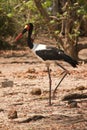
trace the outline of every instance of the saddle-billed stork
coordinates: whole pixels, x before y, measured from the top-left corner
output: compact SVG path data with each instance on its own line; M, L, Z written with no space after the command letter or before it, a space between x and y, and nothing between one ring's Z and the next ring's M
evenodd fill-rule
M22 38L23 34L26 32L28 32L28 36L27 41L29 47L36 55L37 56L41 59L41 60L46 62L47 70L48 70L49 82L49 105L51 105L51 78L49 66L50 66L50 61L55 61L56 64L64 70L62 74L64 74L60 81L54 90L53 95L54 98L55 94L55 93L58 87L63 80L68 73L69 75L69 71L62 66L62 65L57 62L57 61L61 60L66 62L70 64L72 67L76 67L78 64L79 63L75 60L71 58L71 57L64 53L64 51L59 49L55 47L47 46L43 44L34 44L32 39L31 37L33 29L33 25L34 24L30 23L26 25L21 33L16 37L15 41L19 40L18 39Z

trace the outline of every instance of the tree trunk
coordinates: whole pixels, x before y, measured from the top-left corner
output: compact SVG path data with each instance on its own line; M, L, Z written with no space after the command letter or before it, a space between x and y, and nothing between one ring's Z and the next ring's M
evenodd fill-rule
M45 21L49 23L50 19L49 15L48 14L44 8L43 7L40 1L42 0L34 0L35 3L37 8L38 8L39 11L42 16L44 17Z
M53 24L50 24L50 21L51 19L46 11L43 7L40 1L41 0L34 0L35 3L37 8L38 8L38 9L40 13L43 17L45 19L45 23L47 24L49 32L52 32L50 33L53 38L56 38L54 39L58 42L57 46L60 47L61 45L63 49L63 45L64 43L62 39L62 38L56 35L55 35L54 31L55 33L56 24L55 27L51 25ZM46 26L47 25L45 25L45 26ZM58 44L59 44L59 45L58 46Z
M65 18L62 22L62 28L61 32L64 33L64 37L66 38L61 39L63 38L59 35L55 35L56 25L55 25L54 29L51 23L50 25L51 16L50 18L47 12L43 7L41 3L41 0L34 0L35 3L40 13L43 17L45 21L46 25L45 23L45 27L47 24L49 32L51 32L51 35L56 39L58 47L64 49L62 50L66 50L64 51L73 58L77 60L78 60L78 53L80 49L81 51L81 49L78 43L78 38L77 36L73 38L69 38L71 37L68 35L72 35L72 32L73 24L77 17L75 16L76 14L75 15L75 10L71 11L73 10L67 10L71 12L68 12L68 17ZM71 1L69 0L68 1L68 2L66 1L68 0L53 0L54 4L53 2L53 7L55 7L53 11L54 11L54 13L55 15L57 10L61 12L62 14L64 10L65 12L66 10L68 5L68 7L69 7L71 3L68 3L69 2ZM77 30L78 32L79 27L78 25ZM60 9L61 7L62 9L62 10ZM86 48L87 46L87 45L85 46ZM57 8L58 5L58 10ZM60 8L59 6L60 4Z
M58 3L59 4L58 0L53 0L53 15L55 16L60 9L57 7L59 7Z
M73 59L78 60L78 54L77 43L75 44L68 36L65 40L64 48L66 53L73 58Z

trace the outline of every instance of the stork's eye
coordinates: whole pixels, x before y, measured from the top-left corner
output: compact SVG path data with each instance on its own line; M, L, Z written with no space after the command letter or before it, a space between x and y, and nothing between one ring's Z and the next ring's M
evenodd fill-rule
M25 25L24 29L25 29L29 30L29 26L27 25Z
M27 28L28 24L27 26L26 24L24 28Z

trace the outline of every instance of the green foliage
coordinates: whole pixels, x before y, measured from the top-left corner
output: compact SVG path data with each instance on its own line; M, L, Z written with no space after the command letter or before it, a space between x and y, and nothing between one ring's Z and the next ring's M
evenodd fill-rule
M6 13L5 14L4 10L0 10L0 30L1 34L0 32L1 36L13 35L14 31L14 23L12 18L8 17Z
M43 6L48 12L50 15L52 8L52 1L48 0L44 1L42 4Z
M4 50L2 49L6 50L17 49L14 43L12 46L11 44L5 41L1 40L0 41L0 50Z
M87 14L87 1L83 0L77 0L74 4L74 1L71 5L70 3L68 7L66 10L63 14L63 15L65 18L66 19L70 18L75 21L73 23L73 27L71 32L72 33L68 35L72 35L73 38L73 36L76 37L74 36L78 37L80 34L79 26L80 28L81 24L81 20L82 22L83 18L86 18Z
M0 27L1 37L6 37L10 35L12 35L10 36L14 35L16 26L16 21L14 17L14 10L13 12L14 9L13 8L14 4L10 2L14 2L10 0L4 1L6 0L1 0L0 3Z
M36 32L40 31L47 28L44 26L44 22L43 18L38 11L37 7L35 5L34 0L0 0L0 32L1 38L4 37L6 37L10 35L13 36L14 34L19 32L20 29L21 31L22 25L23 27L26 23L30 22L34 23ZM76 36L79 35L79 30L75 27L79 26L79 18L82 17L86 18L87 20L87 1L85 0L76 0L76 2L75 3L70 5L67 7L66 11L63 12L63 14L61 14L58 12L56 16L58 19L58 21L54 19L53 21L51 18L50 25L54 26L55 25L61 26L62 22L62 18L68 19L69 17L70 19L72 13L68 13L71 12L75 12L76 16L76 18L73 25L73 29L72 31L73 35L75 34ZM41 2L42 6L46 9L49 15L52 15L52 7L53 1L49 0L41 0ZM56 29L54 33L58 35L60 31L60 27L57 29ZM77 22L77 26L76 24Z

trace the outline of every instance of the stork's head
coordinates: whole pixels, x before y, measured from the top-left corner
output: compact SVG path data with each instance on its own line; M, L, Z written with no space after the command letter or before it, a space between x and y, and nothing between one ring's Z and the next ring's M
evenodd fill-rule
M15 40L17 41L18 40L21 38L22 38L23 34L27 32L28 32L28 37L32 37L31 36L33 29L33 24L31 23L27 24L26 24L22 32L17 36Z

